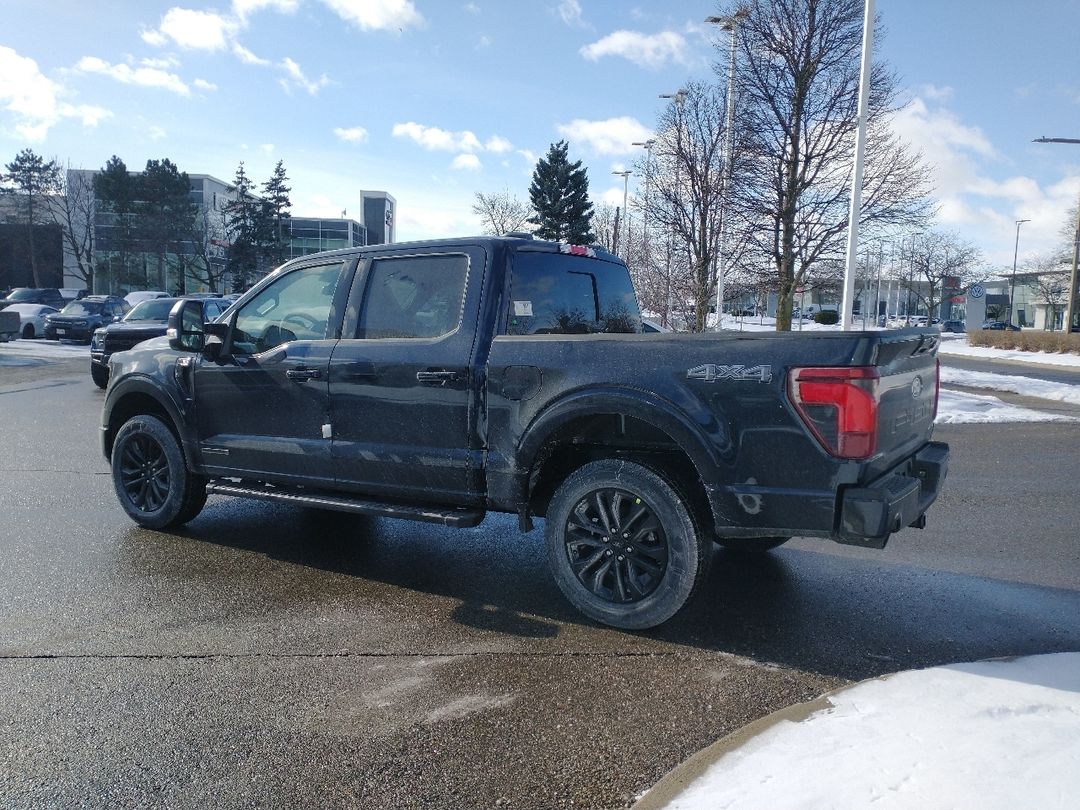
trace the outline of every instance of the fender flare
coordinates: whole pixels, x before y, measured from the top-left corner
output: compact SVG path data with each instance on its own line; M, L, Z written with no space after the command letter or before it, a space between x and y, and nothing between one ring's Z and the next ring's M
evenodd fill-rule
M178 403L166 388L149 376L132 374L125 377L116 384L115 388L110 390L102 413L102 448L107 458L110 456L115 435L121 425L112 426L113 414L117 407L132 395L146 396L155 401L166 413L177 433L190 464L194 462L193 448L189 439L187 427L187 410L182 403Z

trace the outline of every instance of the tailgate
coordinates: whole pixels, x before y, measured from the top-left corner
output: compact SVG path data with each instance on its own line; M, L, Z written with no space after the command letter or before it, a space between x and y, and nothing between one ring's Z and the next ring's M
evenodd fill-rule
M878 456L869 467L870 479L886 471L913 454L931 438L936 410L938 386L937 353L940 340L936 327L917 332L883 333L877 348L876 364L879 370Z

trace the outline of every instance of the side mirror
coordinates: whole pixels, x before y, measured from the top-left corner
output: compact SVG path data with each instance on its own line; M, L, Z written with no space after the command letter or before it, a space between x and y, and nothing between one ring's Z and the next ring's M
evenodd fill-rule
M203 349L204 341L204 329L201 300L185 299L177 302L170 311L166 334L169 340L170 347L177 351L198 352Z

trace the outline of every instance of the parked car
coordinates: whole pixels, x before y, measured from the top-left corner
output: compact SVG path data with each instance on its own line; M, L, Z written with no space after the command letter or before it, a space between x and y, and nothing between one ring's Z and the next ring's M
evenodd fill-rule
M89 290L85 288L60 288L60 294L64 297L65 301L69 302L73 300L80 300L90 294Z
M66 341L89 342L95 330L103 325L119 321L131 307L122 299L114 296L96 295L68 303L59 313L46 317L44 334L47 339L57 339Z
M966 333L966 324L964 320L954 320L945 320L940 327L942 332L957 333Z
M132 308L120 322L108 324L94 331L90 347L91 362L90 367L91 376L95 384L102 388L106 388L109 377L109 361L112 354L130 349L145 340L165 335L170 311L177 301L186 299L169 297L146 300ZM221 298L204 298L202 322L214 321L231 303Z
M466 527L477 526L489 511L511 513L526 533L536 515L545 517L547 559L553 578L570 602L595 621L627 629L651 628L674 616L707 578L713 543L759 553L800 535L877 549L903 527L921 527L946 478L949 446L931 440L937 403L937 329L806 333L797 339L773 333L641 334L641 318L627 266L604 249L519 238L474 237L365 247L307 256L286 263L254 286L216 322L202 324L202 301L181 301L171 310L167 335L112 356L99 436L120 507L138 525L159 530L192 521L212 494Z
M42 304L62 308L67 301L58 288L39 288L19 287L12 290L7 297L0 301L0 308L17 303Z
M171 297L170 294L164 291L146 290L129 292L123 298L130 306L134 306L139 303L148 300Z
M981 328L985 330L1006 331L1021 331L1021 327L1012 323L1000 321L984 321Z
M18 314L20 319L19 336L26 339L43 336L45 328L45 316L60 312L57 308L42 304L17 303L6 306L3 311L12 312Z

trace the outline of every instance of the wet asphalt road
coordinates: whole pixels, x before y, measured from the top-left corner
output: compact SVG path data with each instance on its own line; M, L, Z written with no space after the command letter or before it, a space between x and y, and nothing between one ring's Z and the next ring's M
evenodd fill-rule
M851 681L906 668L998 656L1080 649L1080 424L954 426L936 433L954 448L949 481L925 531L906 530L880 552L798 539L765 556L717 553L708 585L693 606L660 630L632 635L589 624L566 604L545 570L541 528L522 538L511 518L497 515L471 530L310 513L269 504L212 499L201 516L179 533L144 532L123 518L97 447L96 426L102 398L80 362L0 376L0 807L623 807L683 758L752 719Z

